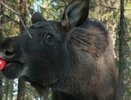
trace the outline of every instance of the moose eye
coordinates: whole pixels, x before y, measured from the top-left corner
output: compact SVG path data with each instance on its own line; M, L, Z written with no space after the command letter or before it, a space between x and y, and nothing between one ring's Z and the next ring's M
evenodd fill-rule
M47 42L51 43L55 40L55 36L53 34L49 33L45 35L47 36L45 37Z

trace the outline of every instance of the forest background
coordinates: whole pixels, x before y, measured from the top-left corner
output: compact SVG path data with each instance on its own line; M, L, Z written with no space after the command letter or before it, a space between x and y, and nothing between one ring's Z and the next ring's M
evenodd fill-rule
M119 69L119 94L121 98L121 100L131 100L131 0L90 0L90 7L88 19L89 18L93 20L98 20L105 24L105 25L112 37L113 42L115 51L115 55ZM39 11L46 19L52 20L59 20L65 7L67 6L70 1L71 0L0 0L0 39L13 36L19 35L23 29L22 22L21 24L20 17L24 22L27 27L31 25L31 15L35 12ZM2 76L1 72L0 74L0 100L40 100L39 96L36 91L28 82L24 82L22 79L10 80L9 80ZM49 93L45 96L46 100L50 100L51 98L51 91L49 91Z

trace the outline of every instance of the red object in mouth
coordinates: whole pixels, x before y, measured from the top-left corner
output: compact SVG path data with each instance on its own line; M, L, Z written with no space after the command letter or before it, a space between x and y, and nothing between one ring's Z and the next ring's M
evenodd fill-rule
M6 61L1 58L0 59L0 70L2 70L5 66L7 63Z

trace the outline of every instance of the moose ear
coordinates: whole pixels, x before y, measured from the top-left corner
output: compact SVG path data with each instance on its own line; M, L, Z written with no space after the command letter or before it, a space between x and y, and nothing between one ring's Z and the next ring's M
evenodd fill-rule
M87 18L89 10L89 1L91 0L73 0L67 7L65 10L61 20L61 24L63 27L72 28L72 27L81 25Z
M32 16L31 20L33 24L34 23L41 21L44 21L45 20L41 15L39 12L35 12Z

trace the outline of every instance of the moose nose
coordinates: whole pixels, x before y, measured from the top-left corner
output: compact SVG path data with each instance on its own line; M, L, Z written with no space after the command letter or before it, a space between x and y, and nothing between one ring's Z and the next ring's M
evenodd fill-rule
M14 38L7 38L3 39L0 43L0 57L4 59L8 59L7 60L11 59L15 57L16 50L15 47Z
M3 50L3 54L4 58L10 59L14 57L15 55L15 51L13 47L8 47L10 48L7 48Z

